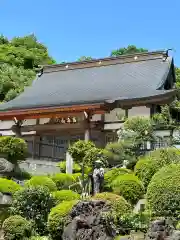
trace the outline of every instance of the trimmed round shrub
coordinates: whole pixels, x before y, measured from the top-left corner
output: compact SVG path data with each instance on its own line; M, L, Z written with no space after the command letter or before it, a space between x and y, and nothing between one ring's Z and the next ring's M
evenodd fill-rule
M66 161L61 161L63 162L59 162L57 165L60 169L61 173L66 173ZM77 173L81 172L81 168L79 164L74 162L73 163L73 173Z
M18 215L14 215L16 216L11 216L4 221L2 229L3 229L4 235L4 239L7 240L23 240L27 238L31 237L32 231L32 226L31 222L28 221L24 218Z
M148 184L150 183L151 179L156 172L164 166L165 166L172 163L180 163L180 151L174 148L167 148L165 149L158 149L149 153L148 155L142 158L140 158L135 167L135 175L137 175L139 179L143 182L145 188L147 188Z
M151 180L151 179L155 173L159 168L159 164L156 160L154 161L148 157L144 157L144 158L139 159L135 167L135 175L137 175L139 179L143 182L145 188L147 188L148 185Z
M56 201L56 203L59 203L63 201L67 201L76 200L80 199L80 195L77 193L70 190L62 190L54 192L52 194L54 198Z
M73 184L74 183L74 179L72 175L70 174L62 173L58 173L50 177L52 178L52 179L56 184L58 190L69 189L69 186Z
M132 209L130 204L121 196L111 193L107 192L102 192L104 193L99 193L94 196L93 199L102 200L104 200L110 203L111 206L113 211L115 211L118 216L122 215L129 212L130 213Z
M21 189L22 187L18 184L12 180L9 180L4 178L0 178L0 192L5 193L10 193L12 194L17 191Z
M147 189L147 195L148 205L153 214L157 216L166 216L170 217L172 216L176 217L180 215L180 164L171 164L169 165L164 167L157 172L153 177Z
M12 204L10 208L10 211L12 215L20 215L25 218L34 222L34 228L37 230L38 234L43 235L47 233L47 223L48 215L51 209L51 208L55 206L55 201L50 192L48 189L40 186L35 187L25 188L15 193L13 199Z
M78 201L77 200L73 200L71 201L65 201L56 206L57 207L52 208L48 218L48 228L50 235L53 240L59 240L63 233L64 225L65 227L67 217L70 212L75 204L77 204Z
M39 186L46 187L48 188L50 192L58 190L57 189L55 182L50 178L46 176L33 176L31 179L26 182L26 186L32 186L34 187Z
M132 172L128 169L124 168L114 168L108 171L104 174L104 188L106 191L110 191L112 190L111 186L114 179L119 176L122 175L129 173L130 173Z
M138 178L138 177L133 174L127 174L119 176L112 182L112 184L113 192L124 197L124 198L132 204L136 204L137 201L143 196L144 192L144 187L142 183Z

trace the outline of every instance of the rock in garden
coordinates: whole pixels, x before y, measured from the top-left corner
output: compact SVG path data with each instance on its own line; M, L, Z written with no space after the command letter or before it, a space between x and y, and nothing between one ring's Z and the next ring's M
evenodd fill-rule
M175 230L171 223L168 220L164 219L160 219L162 220L157 220L152 222L146 236L145 240L164 240L180 240L180 231Z
M102 214L107 212L109 211L109 207L107 206L105 201L95 200L91 201L82 201L77 204L72 210L70 214L70 219L69 223L64 230L63 237L62 235L63 240L98 240L96 239L103 240L113 240L116 232L113 226L108 225L104 220L102 216Z

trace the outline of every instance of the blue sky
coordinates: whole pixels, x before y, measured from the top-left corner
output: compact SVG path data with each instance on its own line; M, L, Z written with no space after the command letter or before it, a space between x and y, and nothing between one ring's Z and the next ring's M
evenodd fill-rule
M48 48L51 55L55 58L57 62L66 61L73 61L81 56L104 57L109 55L112 50L132 44L152 50L168 48L174 48L173 54L175 58L175 63L180 67L180 0L135 0L83 0L32 0L28 1L22 0L0 0L0 32L11 39L14 36L21 36L32 33L35 33L39 41L43 42Z

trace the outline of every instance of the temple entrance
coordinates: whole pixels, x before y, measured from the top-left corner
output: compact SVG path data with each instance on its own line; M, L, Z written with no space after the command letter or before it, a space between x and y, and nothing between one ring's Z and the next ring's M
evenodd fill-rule
M69 146L69 145L78 140L83 140L84 138L83 132L82 134L72 135L60 135L62 136L56 135L57 136L49 135L44 135L38 138L37 137L35 142L29 141L27 141L30 154L31 152L32 154L32 158L46 160L56 161L65 160L65 158L66 152Z

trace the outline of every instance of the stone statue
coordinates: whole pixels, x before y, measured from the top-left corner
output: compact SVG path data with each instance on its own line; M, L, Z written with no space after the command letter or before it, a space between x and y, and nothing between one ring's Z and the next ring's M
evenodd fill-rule
M93 183L93 195L102 191L104 179L104 168L102 168L102 162L100 161L96 161L95 164L95 168L94 168L92 177Z

